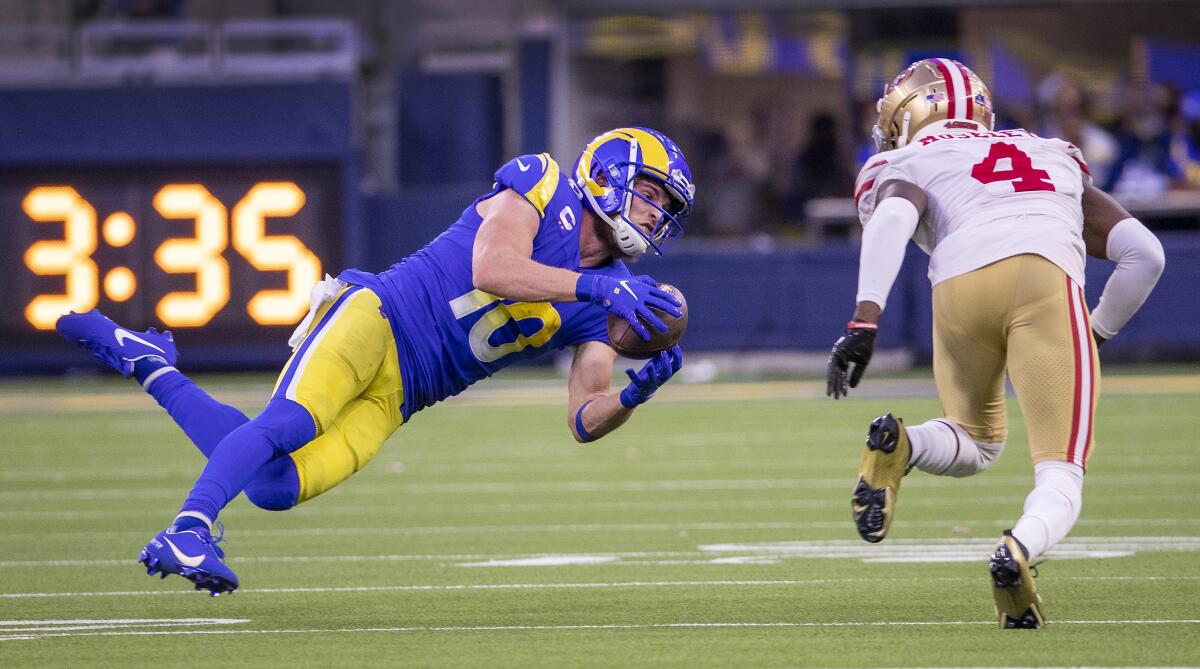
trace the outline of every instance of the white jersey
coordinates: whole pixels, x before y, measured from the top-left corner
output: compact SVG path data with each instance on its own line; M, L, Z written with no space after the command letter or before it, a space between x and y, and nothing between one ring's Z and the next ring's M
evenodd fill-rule
M936 123L918 133L906 147L880 153L867 162L856 180L855 195L860 219L865 227L875 208L878 186L892 179L913 183L925 192L929 202L912 239L930 255L929 280L934 284L1018 254L1039 254L1057 265L1081 287L1084 283L1085 245L1082 238L1083 217L1082 208L1083 179L1091 179L1080 150L1063 140L1042 138L1024 130L987 131L973 121L951 120Z

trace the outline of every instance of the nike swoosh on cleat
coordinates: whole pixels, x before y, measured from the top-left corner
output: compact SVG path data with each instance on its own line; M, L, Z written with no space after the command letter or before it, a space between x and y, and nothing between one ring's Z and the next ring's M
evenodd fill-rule
M163 349L142 338L135 334L121 328L114 329L114 336L118 344L123 346L126 339L132 340L150 347L163 353L166 353Z
M184 553L173 544L170 539L164 536L164 540L170 548L175 557L182 565L195 568L200 566L205 559L204 555L189 556Z
M516 161L519 167L520 171L524 172L529 170L530 166L525 164L518 159L517 161Z

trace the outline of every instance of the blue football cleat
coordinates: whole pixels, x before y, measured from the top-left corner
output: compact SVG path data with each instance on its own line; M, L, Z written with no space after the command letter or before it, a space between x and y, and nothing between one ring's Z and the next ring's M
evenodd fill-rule
M196 590L207 589L214 598L222 593L235 591L239 584L237 576L224 562L224 552L217 546L224 534L214 539L206 528L196 528L174 532L169 528L157 534L142 550L138 562L145 566L148 575L160 574L163 579L169 574L177 574L194 582Z
M143 332L130 331L120 326L94 308L84 313L72 312L59 318L56 324L57 332L69 341L92 353L93 357L114 368L126 377L133 373L134 363L144 358L157 357L165 361L167 365L174 366L177 358L176 348L170 330L160 333L153 328Z

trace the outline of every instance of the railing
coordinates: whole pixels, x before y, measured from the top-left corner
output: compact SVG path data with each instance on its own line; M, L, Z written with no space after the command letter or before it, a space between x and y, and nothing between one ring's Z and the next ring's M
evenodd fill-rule
M198 21L95 22L73 29L57 25L7 26L0 28L0 86L100 84L129 79L163 81L218 79L346 77L357 72L363 45L354 23L340 19L244 19L214 24Z
M51 25L9 26L0 26L0 78L7 82L23 83L65 79L72 73L72 42L70 30L63 26Z

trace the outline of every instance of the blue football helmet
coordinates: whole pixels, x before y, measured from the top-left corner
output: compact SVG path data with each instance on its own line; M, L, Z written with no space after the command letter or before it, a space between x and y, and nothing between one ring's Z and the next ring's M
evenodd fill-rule
M651 249L658 255L683 232L682 222L690 212L694 202L694 187L689 167L679 147L668 137L653 129L638 127L625 127L608 131L592 140L582 152L575 164L571 181L585 206L613 229L618 246L626 255L637 256ZM645 201L660 212L661 216L652 234L648 236L628 219L634 196ZM634 180L640 176L648 178L663 186L670 199L668 208L664 209L634 190ZM596 180L601 173L606 177L603 185Z

